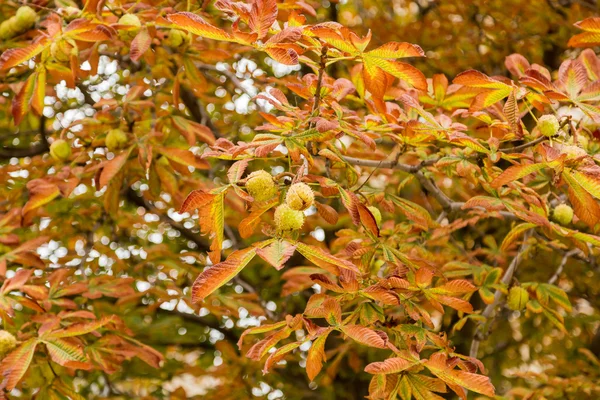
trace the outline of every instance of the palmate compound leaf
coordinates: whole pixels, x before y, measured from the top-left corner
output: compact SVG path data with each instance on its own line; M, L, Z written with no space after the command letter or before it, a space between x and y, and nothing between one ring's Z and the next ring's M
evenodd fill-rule
M447 364L448 359L447 355L440 353L434 353L424 364L432 374L444 381L455 393L463 399L467 399L465 390L473 391L491 397L495 396L495 390L488 377L472 373L454 369Z
M217 289L227 283L241 271L254 257L258 248L264 247L272 243L274 240L267 240L254 245L254 246L241 250L234 251L226 260L204 270L196 279L192 287L192 302L196 303L203 300Z

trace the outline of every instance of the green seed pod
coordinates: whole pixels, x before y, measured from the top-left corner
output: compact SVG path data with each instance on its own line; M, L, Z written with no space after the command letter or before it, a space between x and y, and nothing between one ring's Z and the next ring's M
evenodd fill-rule
M131 29L126 30L120 29L118 35L123 40L132 40L137 34L139 30L142 25L140 19L136 15L132 14L125 14L119 18L118 24L137 28L139 29Z
M119 129L113 129L108 132L105 140L105 144L110 151L116 150L124 146L128 142L128 138L126 133Z
M13 28L16 32L20 33L26 31L35 25L37 18L37 13L31 8L27 6L23 6L18 9L13 24Z
M519 311L525 308L527 303L529 300L529 296L528 292L524 288L515 286L510 289L507 304L510 309L515 311Z
M569 206L565 204L559 204L554 210L552 215L552 219L559 224L564 226L569 225L572 221L574 214L573 209Z
M50 147L50 153L51 157L57 161L61 161L63 162L69 159L72 153L70 145L65 140L59 139L53 142Z
M0 39L9 39L15 36L16 36L17 32L13 29L13 25L12 21L14 21L12 18L11 19L3 21L0 25Z
M184 45L189 43L189 39L188 35L184 32L180 30L176 29L171 29L164 43L173 48L177 48Z
M290 208L287 204L281 204L276 208L275 213L275 225L279 231L289 231L296 230L300 229L303 225L304 221L304 215L302 211L294 210Z

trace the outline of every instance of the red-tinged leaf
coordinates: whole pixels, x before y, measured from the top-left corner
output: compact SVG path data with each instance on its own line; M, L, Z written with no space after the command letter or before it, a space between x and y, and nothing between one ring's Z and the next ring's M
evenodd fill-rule
M525 72L530 69L530 65L526 58L520 54L515 53L510 55L505 58L505 65L508 70L514 75L519 78L525 75Z
M543 169L549 165L546 163L538 163L536 164L531 164L511 166L502 173L491 182L491 186L494 188L498 188L509 183L517 180L523 177Z
M576 23L575 26L585 31L570 38L567 46L574 47L590 47L597 46L600 42L600 18L596 17L592 17Z
M486 89L491 89L512 90L511 86L490 77L478 71L474 70L468 70L457 75L453 82L455 84L459 84L465 86Z
M50 44L50 40L43 38L43 39L36 41L27 47L10 49L3 52L0 58L0 71L4 71L27 61L43 51L45 47Z
M4 358L0 364L0 371L4 377L1 387L9 391L15 388L26 372L32 360L38 342L37 338L31 338L23 343Z
M505 237L499 249L504 252L508 250L513 243L517 241L519 237L520 237L528 230L536 227L536 225L531 223L524 223L514 226Z
M242 238L247 238L251 236L261 220L261 216L267 211L279 203L278 198L273 198L267 202L254 207L249 215L241 221L238 227L238 230Z
M276 0L255 0L252 5L248 22L248 25L252 32L257 34L259 39L264 38L275 21L276 21L278 12Z
M294 253L297 247L286 241L282 240L278 240L265 247L256 250L256 254L260 257L265 261L274 267L278 270L281 270L284 266L284 265Z
M24 117L30 110L30 104L35 92L36 86L37 77L37 73L32 73L27 79L22 86L20 91L15 97L12 103L12 108L11 110L15 125L19 125Z
M1 291L2 294L7 294L14 290L19 290L27 281L33 272L33 270L27 269L19 269L12 278L5 280L2 286Z
M212 131L206 126L187 119L179 116L171 116L174 125L180 132L184 132L193 133L201 142L206 143L210 145L214 144L216 139Z
M600 199L600 172L595 168L587 172L575 170L567 170L571 177L584 189L593 196L598 199Z
M68 337L79 336L90 333L97 330L114 321L116 316L109 316L98 320L79 324L75 324L63 329L52 332L50 335L53 338L64 338Z
M78 343L71 340L61 339L54 339L48 340L44 339L43 341L47 348L48 353L54 362L60 365L69 367L73 362L80 363L87 361L84 355L82 346ZM81 369L82 366L78 363L77 368Z
M341 328L342 332L354 340L362 344L371 347L382 348L387 348L388 340L387 335L383 332L377 331L358 325L347 325L342 327Z
M84 18L79 18L70 22L63 32L63 37L74 39L79 41L90 42L99 42L112 39L112 38L115 33L113 29L105 25L98 24Z
M31 211L36 209L48 203L60 195L60 191L58 187L54 185L46 185L43 190L38 191L30 197L28 201L24 206L22 210L22 214L25 215Z
M440 303L465 313L472 313L473 309L472 305L467 301L454 297L443 295L436 295L432 297L436 301ZM427 291L431 293L431 290Z
M368 364L365 368L365 372L372 374L396 374L406 370L420 363L418 362L411 362L402 358L396 357L390 358L382 362L375 362Z
M273 324L264 324L259 326L246 329L242 334L239 339L237 343L238 348L241 349L243 342L244 337L247 335L257 334L269 332L278 329L285 327L288 323L285 321L281 321Z
M468 281L460 279L455 279L457 280L452 280L440 286L435 287L428 292L439 294L456 295L460 295L473 292L477 290L477 289L473 284Z
M194 190L189 194L183 203L180 209L179 213L192 212L201 208L205 207L213 202L216 196L216 195L208 193L202 190Z
M355 272L359 272L358 268L353 263L349 261L338 258L332 255L323 249L299 242L296 245L297 250L307 259L316 265L330 271L329 265L333 265L342 268L349 269ZM328 265L322 265L324 264L330 264Z
M369 56L368 53L363 56L363 60L366 72L368 70L370 75L372 75L371 80L371 84L374 78L380 74L376 73L372 73L374 69L379 69L407 83L420 90L427 90L427 81L425 76L421 71L409 64L397 61L394 61L377 57Z
M299 342L293 342L283 346L279 348L270 355L265 362L265 364L262 372L265 374L269 371L274 364L280 361L289 353L299 347L303 343Z
M339 216L336 210L332 207L328 205L317 202L315 202L315 205L317 209L318 214L328 223L333 225L337 224L339 217Z
M249 163L249 162L250 161L248 159L237 161L228 169L227 176L228 178L230 183L235 183L239 181L243 175Z
M379 228L375 218L371 211L367 207L361 203L357 203L357 209L359 213L361 221L366 228L376 237L379 237Z
M161 363L164 358L162 354L156 350L132 338L128 337L123 337L125 339L133 344L128 350L133 350L133 354L139 358L146 363L154 368L159 368Z
M452 369L447 363L447 357L445 354L435 353L423 364L430 370L432 374L436 376L448 384L461 398L466 399L466 393L464 389L482 394L491 397L495 396L495 390L488 377L459 370Z
M139 31L131 43L130 52L130 56L131 60L138 62L144 54L150 47L152 40L147 28L144 25Z
M358 49L351 42L346 40L341 34L332 29L328 27L318 25L318 26L311 28L310 31L316 37L330 45L344 52L351 54L358 54Z
M256 247L250 247L245 249L235 251L224 261L206 269L201 273L195 281L192 287L192 302L196 303L203 300L217 289L227 283L234 277L253 259L256 254Z
M327 360L325 352L325 344L328 336L331 331L327 330L325 333L321 334L318 338L314 340L311 347L308 352L306 362L306 370L308 377L310 381L314 381L314 378L318 375L322 368L323 364Z
M224 41L235 42L236 40L232 35L216 27L211 25L198 15L188 12L178 12L180 13L170 14L165 17L174 24L174 28L185 30L192 33L205 38Z
M370 56L385 59L393 59L411 57L424 57L425 55L424 51L422 50L420 46L404 42L389 42L367 53Z
M104 166L100 175L99 184L101 188L109 184L117 175L121 171L125 165L128 159L131 152L131 148L124 151L117 155L111 160L106 162Z
M597 225L600 220L600 207L597 202L588 191L585 190L571 175L568 170L564 170L562 176L569 187L569 198L574 210L575 214L582 221L590 227L593 228Z
M171 148L161 147L156 149L158 152L171 161L186 166L190 166L199 169L209 169L210 165L207 161L198 156L194 155L191 151L183 149L175 148Z
M271 45L263 50L272 58L276 61L282 64L287 65L297 65L299 60L298 53L294 49L284 46Z

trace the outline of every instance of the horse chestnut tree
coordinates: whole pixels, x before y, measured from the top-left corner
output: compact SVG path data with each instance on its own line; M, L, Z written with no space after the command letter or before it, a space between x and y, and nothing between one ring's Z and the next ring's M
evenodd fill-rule
M600 156L600 21L589 1L417 1L211 0L205 1L37 0L0 3L0 280L0 397L14 399L402 399L557 399L600 398L600 268Z

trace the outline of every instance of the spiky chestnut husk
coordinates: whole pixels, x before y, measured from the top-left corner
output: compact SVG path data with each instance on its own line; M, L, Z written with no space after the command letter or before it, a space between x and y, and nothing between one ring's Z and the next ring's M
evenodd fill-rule
M4 330L0 330L0 358L1 358L15 348L17 344L17 340L11 333Z
M50 147L50 153L51 157L58 161L65 161L69 159L71 155L71 148L69 144L65 140L59 139L53 142Z
M181 30L175 29L171 29L165 41L167 45L173 48L177 48L189 42L189 38L187 34Z
M287 204L281 204L276 208L275 213L275 223L277 230L282 231L289 231L296 230L300 229L303 225L304 221L304 215L302 211L294 210L290 208Z
M291 186L288 191L286 195L286 203L291 209L299 211L303 211L311 207L314 203L314 194L311 188L307 184L303 183L296 183Z
M545 115L539 118L537 126L541 134L545 136L550 137L556 135L560 129L560 125L557 119L554 115L550 114L549 115Z
M529 293L524 288L515 286L510 289L507 302L508 307L512 310L517 311L524 309L526 305L529 300Z
M113 129L108 132L105 140L105 144L110 151L116 150L122 147L128 142L128 138L126 133L119 129Z
M378 227L381 226L382 220L382 215L379 209L373 206L366 207L369 209L369 210L373 215L375 219L376 223Z
M248 192L254 199L254 201L260 202L268 200L274 197L277 193L277 188L270 173L264 170L260 170L251 173L248 177L245 186Z
M565 204L560 204L554 209L552 217L553 220L563 226L569 225L572 221L574 214L573 209L569 206Z
M30 7L26 6L22 6L17 10L13 24L12 28L17 32L23 32L29 29L34 26L37 19L37 13Z

